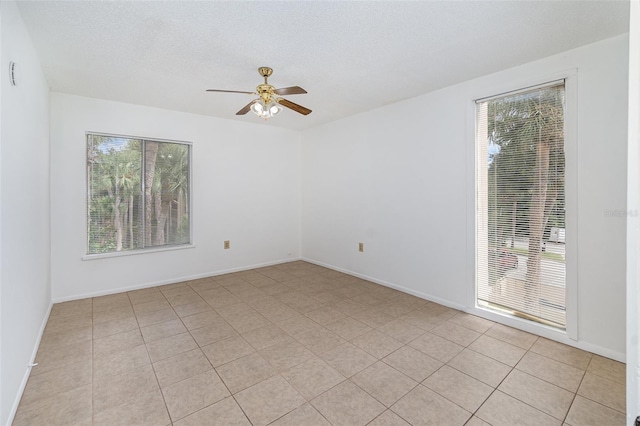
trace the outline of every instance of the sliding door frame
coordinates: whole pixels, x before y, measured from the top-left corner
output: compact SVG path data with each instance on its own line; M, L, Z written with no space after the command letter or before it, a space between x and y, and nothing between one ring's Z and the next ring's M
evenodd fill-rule
M578 270L577 266L578 252L578 201L577 196L578 186L577 182L578 178L577 119L578 109L577 98L578 74L576 68L563 71L496 83L469 93L466 115L466 152L467 222L466 226L467 242L466 246L467 282L466 310L470 313L510 326L555 340L571 344L579 339L578 319ZM562 330L524 319L478 307L477 302L477 214L477 201L476 190L478 145L476 141L476 100L494 97L503 94L541 85L563 79L565 80L565 138L564 142L565 146L566 242L566 283L566 329Z

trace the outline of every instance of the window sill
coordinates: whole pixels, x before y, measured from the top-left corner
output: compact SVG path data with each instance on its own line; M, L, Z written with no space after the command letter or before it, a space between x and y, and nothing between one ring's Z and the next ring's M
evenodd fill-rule
M155 248L143 249L130 250L126 251L105 253L84 255L81 259L84 261L96 260L98 259L128 256L144 254L179 250L195 248L196 246L192 244L182 244L176 245L164 246Z

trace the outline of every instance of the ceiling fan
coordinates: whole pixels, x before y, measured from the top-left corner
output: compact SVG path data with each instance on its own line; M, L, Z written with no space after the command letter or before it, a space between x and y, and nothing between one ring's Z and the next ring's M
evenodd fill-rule
M283 106L304 115L309 115L312 111L305 107L280 97L282 95L306 94L307 92L302 88L298 86L294 86L277 89L268 83L268 77L272 76L273 71L270 67L261 67L257 70L264 79L264 83L257 86L255 92L211 89L207 89L208 92L238 93L255 95L259 97L253 100L235 114L238 115L243 115L250 111L250 110L260 117L265 119L265 120L280 113Z

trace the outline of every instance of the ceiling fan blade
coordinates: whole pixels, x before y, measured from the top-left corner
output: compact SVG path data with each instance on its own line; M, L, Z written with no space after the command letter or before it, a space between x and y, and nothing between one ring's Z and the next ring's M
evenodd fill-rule
M300 94L304 94L308 93L302 88L298 86L293 86L289 87L276 89L273 91L278 95L286 95Z
M278 98L277 101L280 104L284 106L301 114L306 115L311 114L312 110L282 98Z
M251 106L258 100L253 100L244 107L237 112L236 115L243 115L250 111Z
M208 89L205 91L210 92L216 92L233 93L250 94L254 94L254 92L242 91L226 90L212 89Z

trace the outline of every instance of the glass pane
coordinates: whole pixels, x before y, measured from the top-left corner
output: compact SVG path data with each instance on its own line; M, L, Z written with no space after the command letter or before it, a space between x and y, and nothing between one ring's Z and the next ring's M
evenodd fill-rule
M145 141L145 216L148 224L145 237L145 246L157 246L169 244L184 244L190 242L189 216L189 145L176 143Z
M479 142L478 193L478 300L481 306L506 310L514 314L561 328L565 328L565 248L564 244L565 216L565 191L564 187L565 167L564 140L564 86L555 86L502 97L478 105Z
M140 174L141 168L141 140L95 135L88 135L87 152L88 206L88 254L128 250L141 247L141 190Z

